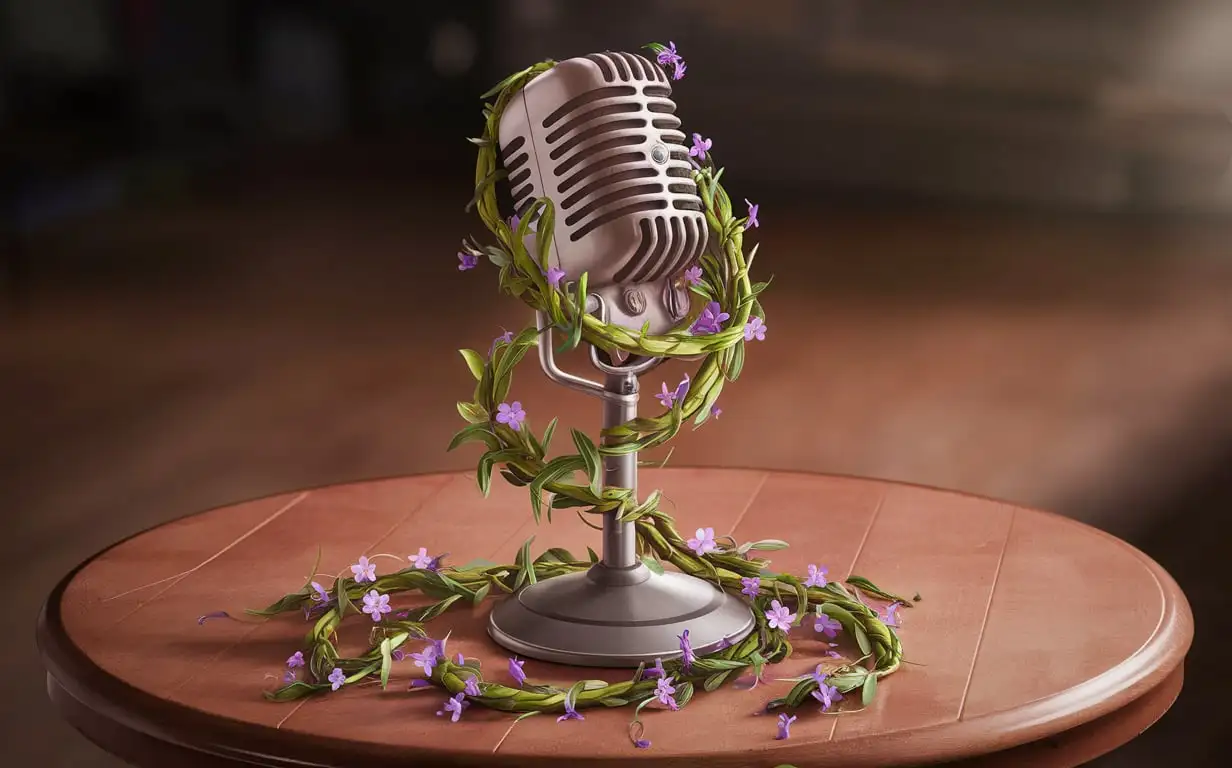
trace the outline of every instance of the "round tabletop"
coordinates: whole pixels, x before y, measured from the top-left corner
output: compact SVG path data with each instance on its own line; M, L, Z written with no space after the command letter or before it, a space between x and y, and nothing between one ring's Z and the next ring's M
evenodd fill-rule
M1069 766L1083 763L1130 740L1166 711L1180 690L1183 659L1192 637L1192 616L1183 594L1165 571L1139 551L1107 534L1060 516L948 491L875 480L758 470L670 469L643 471L641 487L663 489L681 531L708 525L741 541L781 537L792 547L769 554L776 572L803 572L808 563L825 564L833 577L858 573L892 592L922 597L900 616L906 665L882 682L870 707L832 717L803 707L788 740L775 740L775 717L762 713L765 701L785 693L792 683L774 680L809 673L825 656L810 627L791 630L796 652L752 691L729 686L697 696L682 710L642 713L651 749L634 749L628 738L629 708L587 710L584 722L533 717L514 724L512 716L471 707L457 724L434 716L444 696L438 691L407 691L414 666L395 665L389 686L361 685L287 704L263 699L308 631L301 614L251 621L196 621L203 613L261 608L302 586L320 551L319 573L340 573L361 554L449 552L449 563L479 558L510 563L523 540L535 535L535 549L597 547L598 534L567 515L536 527L525 491L497 482L483 499L471 473L432 474L330 487L246 502L190 516L136 535L96 555L63 580L48 600L38 631L51 695L62 715L99 746L139 766L357 766L361 765L606 766L630 760L657 766L901 766L959 759L964 766ZM431 624L452 632L449 647L502 669L506 655L485 633L489 600L479 607L450 610ZM629 670L584 670L527 660L524 670L535 681L564 684L583 678L628 679Z

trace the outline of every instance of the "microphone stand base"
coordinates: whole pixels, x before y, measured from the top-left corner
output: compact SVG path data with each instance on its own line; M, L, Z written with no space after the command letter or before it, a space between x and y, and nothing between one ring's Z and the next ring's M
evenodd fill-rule
M495 605L489 617L488 633L496 643L520 656L538 660L587 667L636 667L643 662L651 666L656 658L667 660L681 655L679 636L688 629L691 646L700 655L718 650L725 640L736 644L756 627L750 604L704 580L669 570L659 576L640 564L630 569L614 569L598 563L588 571L558 576L529 585Z

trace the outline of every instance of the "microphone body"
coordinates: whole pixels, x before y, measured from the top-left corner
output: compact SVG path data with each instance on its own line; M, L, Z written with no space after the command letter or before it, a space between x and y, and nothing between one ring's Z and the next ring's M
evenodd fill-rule
M536 197L549 197L556 210L554 238L549 254L549 266L563 270L570 281L588 272L588 287L604 301L608 322L637 331L648 322L650 334L666 333L688 315L690 292L677 282L683 270L701 256L708 242L708 229L673 100L669 78L657 64L637 54L609 52L568 59L531 81L506 107L499 128L499 142L517 213L524 214Z

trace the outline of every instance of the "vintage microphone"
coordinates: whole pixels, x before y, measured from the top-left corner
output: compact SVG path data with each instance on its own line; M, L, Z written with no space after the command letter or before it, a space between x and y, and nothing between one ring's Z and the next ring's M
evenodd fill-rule
M501 153L517 212L525 215L536 198L549 197L556 209L554 240L549 250L548 267L563 270L568 280L588 272L587 311L612 324L656 334L673 329L689 314L689 291L678 278L706 249L708 231L666 74L658 65L637 54L609 52L565 60L532 81L507 104L498 130ZM526 587L492 609L488 633L501 645L526 657L585 666L632 666L678 655L683 631L699 654L745 637L755 625L748 606L709 582L677 572L657 574L638 561L634 523L619 523L615 513L604 514L602 559L585 572L552 578ZM591 346L590 361L605 376L602 384L562 371L554 361L549 318L538 312L540 366L553 382L603 399L605 429L636 417L639 375L662 363L662 358L611 356ZM637 453L604 457L603 478L605 486L637 489Z

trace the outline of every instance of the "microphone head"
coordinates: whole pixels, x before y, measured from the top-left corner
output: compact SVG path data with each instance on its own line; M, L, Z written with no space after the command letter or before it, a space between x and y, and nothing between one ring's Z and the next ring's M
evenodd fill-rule
M588 272L588 286L604 300L610 323L637 330L648 322L653 335L672 329L688 314L690 291L676 284L678 276L706 250L708 229L689 158L667 75L657 64L638 54L606 52L565 60L533 80L507 104L499 125L499 142L517 213L524 214L538 196L553 201L556 217L549 264L565 271L568 281Z

